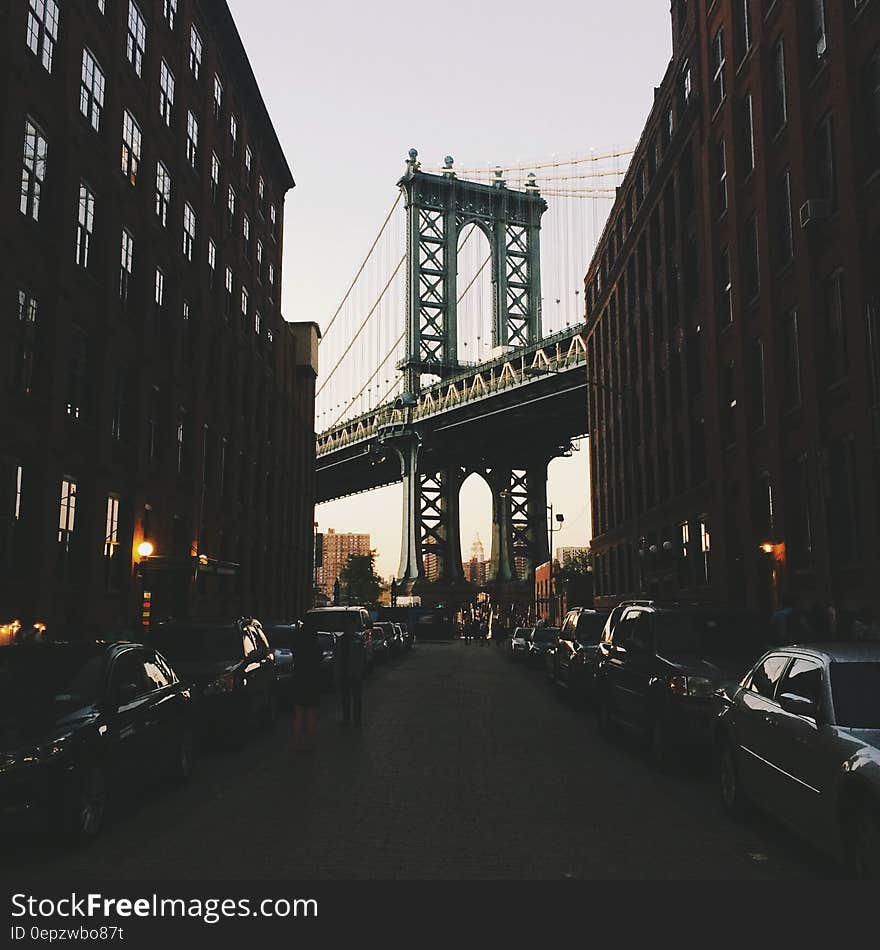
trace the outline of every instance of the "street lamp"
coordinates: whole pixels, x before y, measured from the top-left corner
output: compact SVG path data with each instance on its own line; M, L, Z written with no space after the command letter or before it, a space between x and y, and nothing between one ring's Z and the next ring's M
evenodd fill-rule
M154 552L154 546L150 541L144 540L138 545L137 552L140 557L145 559L152 556Z
M553 505L546 506L550 516L549 523L549 568L548 573L550 626L555 626L556 612L556 600L554 595L553 582L553 538L554 530L562 530L555 528L555 522L561 526L564 521L564 515L561 513L557 513L554 519L554 512Z

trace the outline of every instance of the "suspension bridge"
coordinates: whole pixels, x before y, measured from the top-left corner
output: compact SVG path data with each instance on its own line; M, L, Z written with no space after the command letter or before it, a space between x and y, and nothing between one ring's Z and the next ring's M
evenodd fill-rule
M502 597L531 600L535 567L549 556L545 521L547 465L554 457L570 453L573 440L585 433L586 343L583 318L583 277L631 151L620 150L505 168L456 168L450 156L437 168L423 168L414 149L409 154L397 197L324 332L316 403L318 503L402 481L401 558L397 575L399 591L420 593L424 602L452 603L470 593L462 571L458 501L461 484L473 472L478 472L491 489L493 534L489 584Z

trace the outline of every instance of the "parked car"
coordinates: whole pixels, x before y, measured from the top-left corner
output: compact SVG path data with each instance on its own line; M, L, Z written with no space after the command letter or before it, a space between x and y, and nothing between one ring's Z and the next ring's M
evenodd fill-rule
M761 657L735 690L721 692L723 707L715 726L720 796L725 809L739 815L749 802L772 814L824 852L846 863L854 876L880 880L880 642L780 647Z
M620 724L647 736L653 760L660 766L667 762L672 752L688 746L710 748L716 708L715 691L721 686L737 682L767 646L765 628L757 615L727 608L627 605L612 633L604 634L597 651L596 692L601 729L607 733Z
M529 634L526 661L533 666L543 666L547 652L555 647L560 631L558 627L534 627Z
M392 621L392 625L396 632L397 637L396 641L397 645L397 652L401 653L411 648L412 642L411 638L408 638L408 632L405 627L405 625Z
M531 627L516 627L508 642L508 655L515 660L524 659L528 656L530 638L533 628Z
M201 733L208 737L230 742L235 745L243 744L257 729L274 726L277 716L277 676L274 655L258 621L252 618L236 619L164 621L154 625L150 643L167 656L179 674L193 685L197 701L196 707Z
M0 647L0 827L17 829L44 822L76 843L92 839L101 831L114 796L168 774L184 782L190 777L193 761L193 705L190 692L162 655L149 646L124 642L50 642Z
M294 640L296 632L299 628L298 622L268 622L263 625L263 631L275 656L276 672L279 698L288 701L292 698L293 677L295 660L294 655Z
M364 646L364 659L367 675L372 671L376 658L376 644L381 638L373 636L373 624L368 611L362 607L332 607L314 608L308 611L304 621L307 626L313 625L319 634L328 633L336 635L351 630L362 639Z
M555 685L566 690L571 698L578 700L591 698L594 693L596 662L599 642L609 616L607 612L581 607L569 611L565 618L554 651L548 655L548 676Z
M321 674L322 684L325 689L331 689L334 685L334 668L335 646L336 634L325 632L318 632L318 638L322 651L322 657L320 670Z
M389 658L392 652L391 647L391 643L393 639L394 633L390 622L375 622L372 628L373 654L374 660L380 662Z

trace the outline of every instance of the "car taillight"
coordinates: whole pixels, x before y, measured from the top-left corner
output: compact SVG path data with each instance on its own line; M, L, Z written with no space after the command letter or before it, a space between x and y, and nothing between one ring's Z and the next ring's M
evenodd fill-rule
M678 696L686 696L688 693L688 684L686 676L673 676L668 681L668 686L671 693Z

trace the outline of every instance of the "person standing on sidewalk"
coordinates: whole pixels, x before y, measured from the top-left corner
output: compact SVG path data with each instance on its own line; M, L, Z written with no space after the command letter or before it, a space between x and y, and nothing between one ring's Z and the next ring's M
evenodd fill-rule
M317 735L321 688L321 672L322 650L319 640L316 626L310 623L299 627L294 634L293 645L294 669L292 683L295 712L294 728L295 748L298 752L314 751Z
M366 634L356 633L350 626L337 638L334 653L334 664L337 683L340 691L342 706L342 723L347 726L352 720L352 712L355 725L360 725L362 717L362 684L365 665L365 648L363 638Z

